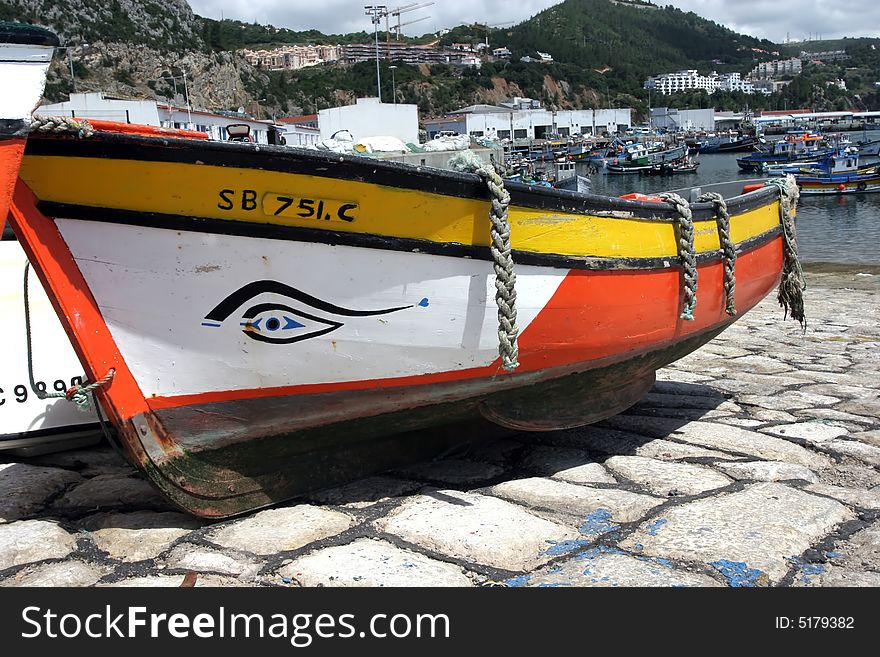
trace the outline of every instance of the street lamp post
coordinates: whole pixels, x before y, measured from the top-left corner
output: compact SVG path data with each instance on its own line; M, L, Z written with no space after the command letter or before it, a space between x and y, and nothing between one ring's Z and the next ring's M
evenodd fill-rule
M72 58L71 51L74 46L66 46L64 47L56 47L56 50L65 50L67 54L72 87L73 92L77 92L76 81L74 71ZM77 47L86 47L90 44L86 43L82 43Z
M380 57L378 30L382 17L387 16L388 12L387 6L381 5L376 6L365 6L365 13L371 16L372 23L374 24L375 37L376 59L377 89L378 99L381 104L382 101L380 67L379 61Z
M393 102L395 105L397 104L396 89L395 71L397 67L396 65L390 65L389 68L392 73L392 82Z

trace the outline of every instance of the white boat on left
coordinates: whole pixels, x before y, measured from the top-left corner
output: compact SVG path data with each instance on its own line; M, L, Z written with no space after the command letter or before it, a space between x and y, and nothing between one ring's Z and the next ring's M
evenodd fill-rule
M74 448L99 442L102 436L95 409L84 412L65 399L39 399L30 387L24 311L23 272L27 259L7 224L0 246L0 314L4 319L0 335L2 346L0 358L0 452L13 451L18 455L26 456ZM28 289L29 310L32 339L34 376L37 386L52 392L63 392L82 382L84 370L38 278L31 274Z
M52 33L34 26L14 23L0 23L0 79L6 89L16 91L0 97L0 269L0 363L0 452L13 451L20 455L33 455L91 444L101 439L95 410L85 413L64 399L39 399L31 388L28 370L28 353L24 320L23 277L26 256L6 221L7 214L30 125L31 115L41 98L49 65L57 39ZM64 392L81 381L83 369L58 318L37 277L33 275L30 282L29 296L32 334L34 346L33 363L37 387L53 392Z

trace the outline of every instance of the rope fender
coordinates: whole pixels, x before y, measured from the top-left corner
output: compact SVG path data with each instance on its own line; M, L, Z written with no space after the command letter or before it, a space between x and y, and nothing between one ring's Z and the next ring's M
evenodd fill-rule
M492 196L489 217L491 221L491 250L495 274L496 304L498 311L498 328L499 350L504 371L511 372L519 366L518 357L518 334L515 285L516 277L511 251L508 211L510 196L504 186L504 182L494 167L487 165L473 151L465 150L452 157L448 164L455 170L477 174L484 182Z
M694 321L693 313L697 303L696 296L698 284L698 279L694 241L695 235L692 213L689 203L677 194L669 192L657 195L676 209L679 231L678 245L684 281L684 304L680 319L688 321Z
M726 313L733 318L737 315L735 307L735 289L736 285L735 272L737 255L736 248L730 236L730 219L725 199L720 193L708 192L701 195L697 201L702 202L709 202L713 203L720 245L724 262L724 287L726 299Z
M74 134L80 138L88 138L92 136L95 131L92 125L86 120L80 120L69 117L56 116L52 117L33 115L29 130L31 132L51 133L55 134L68 133Z
M783 230L783 259L782 274L777 295L778 302L784 310L784 319L790 314L793 319L799 322L804 332L806 331L806 321L804 303L804 292L807 286L798 252L797 237L794 215L799 197L799 189L793 175L789 174L783 178L769 180L764 184L779 188L780 198L780 220Z

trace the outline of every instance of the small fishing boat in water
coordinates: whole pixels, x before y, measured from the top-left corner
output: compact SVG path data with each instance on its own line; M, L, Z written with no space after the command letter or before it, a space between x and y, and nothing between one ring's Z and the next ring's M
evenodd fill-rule
M816 195L831 195L874 192L880 191L880 164L865 166L859 166L859 157L856 152L826 157L819 161L814 167L804 168L793 174L801 194Z
M652 387L656 370L705 344L760 301L781 281L780 301L802 320L791 211L797 188L783 183L690 204L678 196L627 199L593 196L514 183L504 184L491 167L456 155L461 172L261 144L208 142L189 133L96 121L76 134L31 133L20 169L9 218L72 340L127 455L174 504L203 517L225 517L275 503L290 497L437 455L485 436L492 425L519 431L547 431L598 422L631 406Z

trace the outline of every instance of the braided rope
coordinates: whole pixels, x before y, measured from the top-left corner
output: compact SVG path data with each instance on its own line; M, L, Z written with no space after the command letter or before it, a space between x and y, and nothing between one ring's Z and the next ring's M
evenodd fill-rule
M39 388L36 383L33 369L31 325L29 304L28 285L30 263L26 261L24 271L24 311L27 357L29 381L32 392L41 400L59 398L63 398L76 404L79 410L85 412L89 410L90 404L89 394L110 382L115 374L115 369L111 368L105 376L93 383L87 383L73 386L63 393L48 392Z
M499 353L502 359L502 366L505 371L511 372L519 366L518 357L518 334L515 285L516 277L511 251L508 211L510 196L504 186L504 181L493 167L486 165L473 151L465 150L450 158L449 164L453 169L477 174L484 181L492 196L490 213L492 242L490 246L495 274L496 304L498 311L498 326Z
M765 185L778 187L780 194L780 220L783 230L783 259L782 274L777 295L778 303L783 307L785 319L790 314L792 318L800 323L805 332L806 322L803 294L807 286L798 253L797 236L794 217L799 197L799 189L793 176L789 174L783 178L768 180Z
M708 192L701 195L698 200L702 202L713 202L719 239L724 261L724 287L726 299L726 313L732 317L736 316L735 301L735 291L736 285L735 270L737 255L736 248L730 237L730 219L725 199L720 193Z
M32 118L29 130L31 132L50 133L54 134L69 133L75 134L78 138L88 138L92 136L95 131L92 125L86 120L80 120L69 117L64 117L60 116L50 117L34 115Z
M679 230L679 236L678 243L684 281L684 306L680 316L684 321L694 321L693 313L696 306L697 280L696 255L694 243L694 227L692 214L689 203L679 195L670 192L659 194L659 197L671 205L676 210Z

